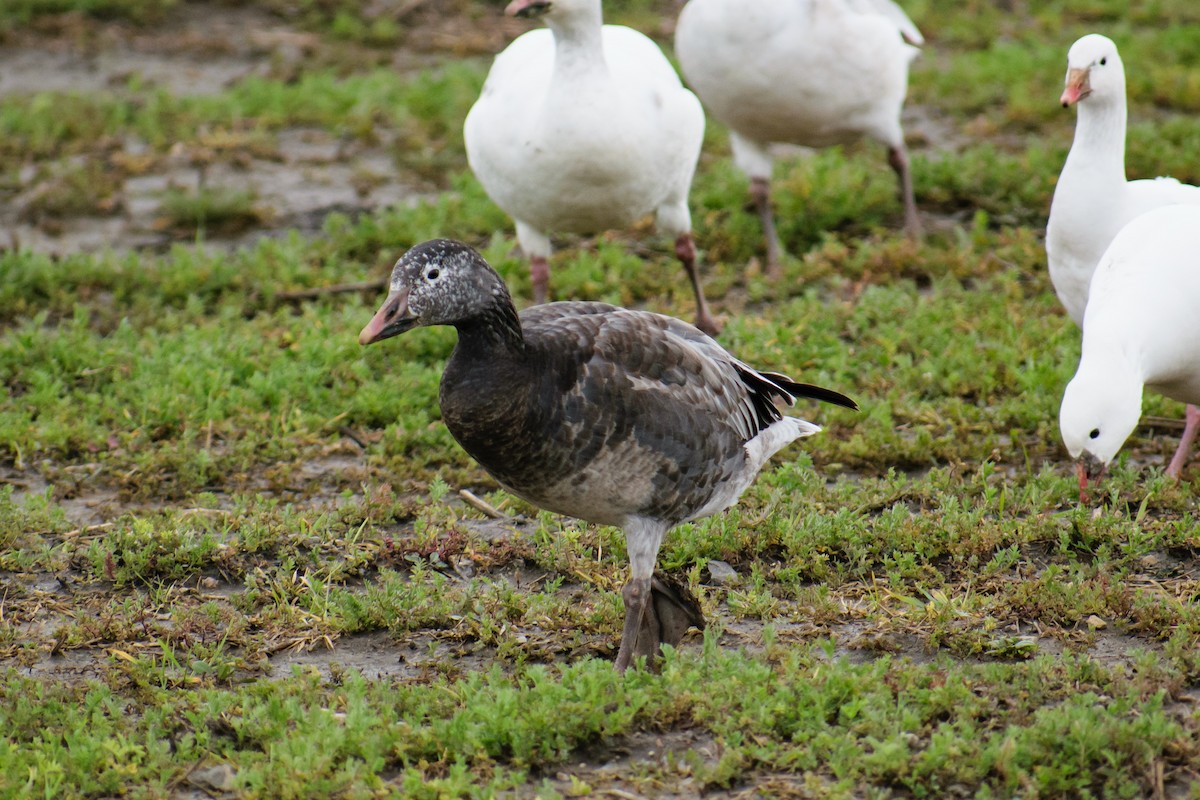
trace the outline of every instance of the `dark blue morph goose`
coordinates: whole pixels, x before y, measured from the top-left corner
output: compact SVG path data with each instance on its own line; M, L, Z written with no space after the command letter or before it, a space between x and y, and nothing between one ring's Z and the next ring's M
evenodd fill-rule
M371 344L421 326L452 325L459 338L441 379L440 402L443 420L458 443L508 491L540 507L594 523L622 527L626 538L632 573L623 591L627 614L615 667L625 671L636 655L655 656L663 642L675 645L690 624L704 625L698 605L685 589L653 574L662 537L671 527L732 507L771 456L793 440L819 431L815 424L782 414L777 404L806 397L855 409L855 402L841 393L748 367L696 327L668 316L593 302L560 302L535 306L518 315L503 280L477 252L461 242L439 239L414 246L394 266L387 299L359 336L361 345Z

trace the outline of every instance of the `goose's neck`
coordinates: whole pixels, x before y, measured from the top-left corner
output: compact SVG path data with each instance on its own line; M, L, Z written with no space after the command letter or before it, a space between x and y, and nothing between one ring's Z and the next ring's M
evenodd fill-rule
M1081 371L1086 369L1091 372L1097 383L1103 385L1107 380L1113 387L1128 384L1144 385L1147 379L1143 353L1138 345L1116 331L1100 326L1096 326L1084 336L1081 349Z
M1107 102L1090 102L1086 100L1078 104L1078 114L1074 141L1067 160L1067 167L1083 169L1095 176L1110 180L1125 181L1126 104L1123 97Z
M498 296L495 303L475 316L455 324L459 339L456 355L469 357L474 356L493 358L500 354L506 354L512 357L519 357L525 353L525 341L517 313L508 296Z
M555 42L555 78L569 80L573 77L597 73L607 73L607 67L604 58L602 32L602 16L599 1L592 7L575 10L568 19L547 19L548 25L553 31Z

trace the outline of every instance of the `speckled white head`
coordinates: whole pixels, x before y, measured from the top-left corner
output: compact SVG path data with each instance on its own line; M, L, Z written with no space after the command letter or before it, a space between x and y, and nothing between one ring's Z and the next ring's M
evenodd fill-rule
M359 335L360 344L370 344L399 334L416 327L445 324L452 325L479 314L499 302L511 303L507 290L501 278L474 249L460 242L447 239L436 239L414 246L393 267L388 296L380 309Z
M1088 34L1075 42L1068 52L1068 68L1065 80L1065 89L1060 99L1064 107L1086 100L1091 103L1101 103L1117 99L1123 100L1125 96L1125 82L1124 69L1115 44L1111 39L1099 34Z

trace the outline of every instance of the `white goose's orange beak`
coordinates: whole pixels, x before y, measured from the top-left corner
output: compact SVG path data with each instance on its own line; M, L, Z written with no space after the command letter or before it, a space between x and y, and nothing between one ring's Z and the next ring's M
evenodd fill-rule
M1066 108L1087 97L1091 92L1088 69L1073 68L1068 70L1064 90L1060 98L1063 107Z
M1090 453L1084 453L1075 461L1080 490L1080 503L1085 504L1089 503L1088 488L1089 481L1096 482L1103 478L1107 467L1104 463Z

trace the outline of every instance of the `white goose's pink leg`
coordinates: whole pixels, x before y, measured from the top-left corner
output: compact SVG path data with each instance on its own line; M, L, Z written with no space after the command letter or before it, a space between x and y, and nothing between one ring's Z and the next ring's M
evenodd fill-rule
M897 174L899 182L901 199L904 205L905 215L905 231L910 240L919 241L923 233L919 215L916 208L912 176L906 147L902 144L895 147L889 147L888 151L889 163Z
M515 220L517 239L523 254L529 259L534 304L542 304L548 301L550 276L549 257L551 253L551 242L543 232L520 220Z
M530 259L531 281L533 293L533 303L538 304L547 303L550 272L548 259L541 256L535 256Z
M775 224L770 198L769 179L756 177L750 179L750 196L759 215L765 238L767 253L767 276L774 278L780 277L782 273L782 247Z
M692 286L697 306L697 316L696 326L709 335L715 336L719 334L721 327L710 313L705 296L703 292L696 262L696 252L691 234L686 232L677 237L675 244L675 253L684 267Z
M1186 409L1185 428L1178 447L1166 470L1167 475L1178 480L1188 460L1193 443L1200 429L1200 407L1189 404Z

